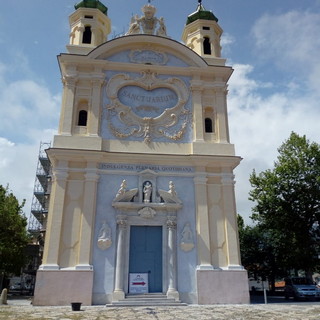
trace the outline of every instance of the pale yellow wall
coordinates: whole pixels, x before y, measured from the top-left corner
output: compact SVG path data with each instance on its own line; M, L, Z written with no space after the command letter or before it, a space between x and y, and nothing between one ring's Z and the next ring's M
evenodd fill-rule
M80 228L82 212L83 204L83 189L84 185L83 180L69 180L66 193L67 193L62 230L62 237L61 241L62 243L60 255L59 264L61 268L71 267L75 267L78 261L78 257L80 236Z
M62 205L55 221L48 221L48 232L47 239L58 246L58 252L48 253L50 245L45 248L45 261L52 261L64 268L90 264L93 224L82 224L86 220L94 221L97 174L91 186L84 173L88 160L81 159L84 153L90 157L91 166L96 167L99 162L103 162L101 151L109 151L109 156L114 153L114 162L134 163L141 161L148 163L174 164L182 165L180 155L194 155L183 159L183 163L188 166L196 166L195 185L197 212L198 256L199 264L206 264L221 267L240 264L235 215L236 217L233 184L221 184L221 178L212 178L212 173L221 174L223 168L230 174L240 161L235 155L234 146L230 143L226 102L227 88L226 84L232 72L231 67L209 66L200 60L194 66L187 68L148 66L113 62L111 65L106 59L105 53L114 54L119 51L144 48L146 39L141 35L141 43L132 42L132 37L117 40L119 45L114 47L114 42L104 45L88 56L73 56L63 55L59 57L64 87L59 132L55 137L50 157L56 159L53 163L64 160L66 179L59 188L54 181L50 212L55 212L59 201ZM100 136L100 126L103 106L101 100L104 81L105 70L117 70L121 73L146 71L150 68L160 74L174 74L192 78L190 89L193 103L193 142L181 144L173 143L156 143L152 142L148 145L141 141L102 140ZM190 62L190 53L177 44L169 47L166 39L159 39L159 43L154 46L158 50L167 50ZM81 109L88 111L87 127L81 128L77 124L78 114ZM204 119L208 114L212 115L214 131L211 135L204 132ZM82 150L76 164L68 163L75 160L76 149ZM89 244L84 244L81 234L90 236ZM84 203L90 194L91 202ZM60 230L58 221L63 222ZM214 31L220 31L214 26ZM83 210L86 205L89 210Z
M225 216L222 209L221 205L221 201L222 193L221 186L218 182L213 182L208 184L208 205L209 221L211 237L211 261L213 266L220 267L226 267L228 263L226 254L225 225Z

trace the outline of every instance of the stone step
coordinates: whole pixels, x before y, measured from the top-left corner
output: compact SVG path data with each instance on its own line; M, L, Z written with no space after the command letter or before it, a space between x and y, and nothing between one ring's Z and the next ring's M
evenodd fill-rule
M125 299L167 299L167 296L164 294L159 293L156 293L152 294L130 294L126 295Z
M160 294L155 293L157 294L132 294L126 295L125 299L118 301L113 302L105 306L109 307L115 306L119 307L124 306L124 307L133 306L137 306L135 307L142 306L187 306L187 304L180 302L182 301L177 301L171 298L166 298L168 297L164 294Z

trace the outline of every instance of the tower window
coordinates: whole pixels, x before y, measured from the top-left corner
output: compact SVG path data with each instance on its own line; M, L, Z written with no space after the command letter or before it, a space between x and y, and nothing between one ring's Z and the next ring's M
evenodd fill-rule
M86 126L87 124L87 111L85 110L81 110L79 113L78 122L78 126Z
M91 28L90 26L86 26L83 34L83 40L82 42L86 44L91 44L92 33Z
M203 46L203 50L205 55L206 54L211 55L211 47L210 38L206 37L204 37Z
M212 119L210 118L205 118L205 132L208 133L212 133L213 131L213 126Z
M210 27L204 26L203 25L203 30L210 30Z
M89 19L93 19L93 16L85 15L85 18Z

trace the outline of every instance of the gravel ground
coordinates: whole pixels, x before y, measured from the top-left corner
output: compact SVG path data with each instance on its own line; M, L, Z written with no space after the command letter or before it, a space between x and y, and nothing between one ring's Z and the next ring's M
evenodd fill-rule
M231 320L253 320L257 319L278 320L320 320L320 304L269 304L233 305L198 306L166 307L123 307L83 306L80 311L71 311L71 307L33 307L28 300L21 300L16 302L12 301L8 301L8 305L0 305L0 319L13 320L45 320L49 319L60 320L101 320L105 319L114 320L132 320L136 319L143 320L191 320L195 319L200 320L206 320L217 319L222 320L226 319Z

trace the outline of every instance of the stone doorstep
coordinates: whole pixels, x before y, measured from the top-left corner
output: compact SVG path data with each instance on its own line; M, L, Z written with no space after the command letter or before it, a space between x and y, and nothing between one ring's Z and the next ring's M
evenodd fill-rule
M111 303L106 305L107 307L136 306L187 306L187 304L180 302L182 301L177 301L171 298L166 298L168 297L164 294L130 294L126 295L125 299Z

